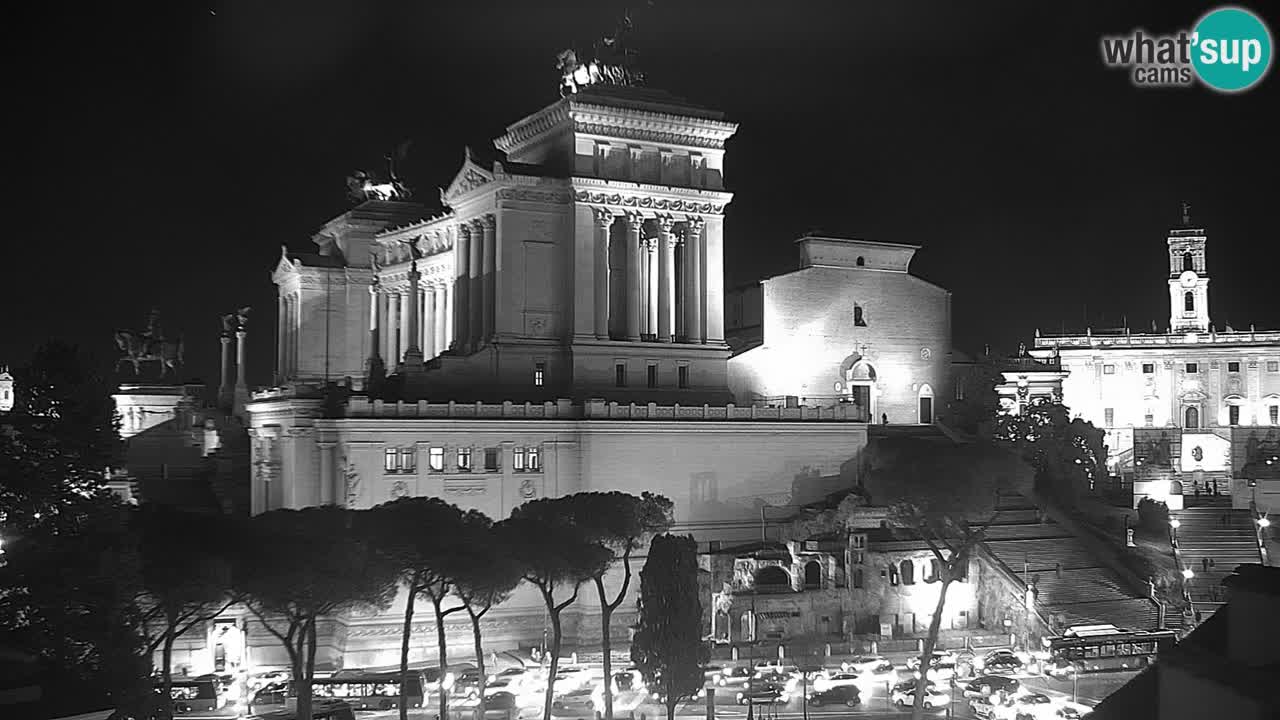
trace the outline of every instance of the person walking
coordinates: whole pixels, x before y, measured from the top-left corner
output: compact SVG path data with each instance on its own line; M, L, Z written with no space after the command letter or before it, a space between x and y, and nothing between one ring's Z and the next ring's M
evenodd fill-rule
M884 425L888 425L889 423L888 416L887 418L887 413L882 413L882 424Z
M1202 558L1202 571L1207 573L1209 568L1209 558Z

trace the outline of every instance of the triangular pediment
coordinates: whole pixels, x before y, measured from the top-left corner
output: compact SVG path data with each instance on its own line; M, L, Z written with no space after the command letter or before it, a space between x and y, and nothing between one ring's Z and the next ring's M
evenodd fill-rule
M272 273L272 278L277 284L287 277L299 273L293 260L289 258L287 248L282 246L282 253Z
M484 185L494 182L495 178L491 170L485 169L476 162L469 148L467 148L462 166L449 186L441 192L441 199L446 205Z

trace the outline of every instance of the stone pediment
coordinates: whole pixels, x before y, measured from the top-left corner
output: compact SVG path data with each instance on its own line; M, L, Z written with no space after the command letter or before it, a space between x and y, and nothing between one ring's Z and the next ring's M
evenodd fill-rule
M278 284L285 278L290 276L299 274L294 261L289 258L287 248L283 246L281 246L282 253L272 273L272 279Z
M464 163L449 186L441 191L441 199L444 204L449 205L456 200L487 184L494 182L495 178L492 172L480 166L475 160L469 148L467 148L464 158Z

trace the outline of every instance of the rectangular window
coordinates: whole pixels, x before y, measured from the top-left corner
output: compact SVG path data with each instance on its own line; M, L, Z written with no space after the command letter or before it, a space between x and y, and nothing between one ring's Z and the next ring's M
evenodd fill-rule
M1266 361L1266 370L1269 372L1280 372L1280 361Z
M1228 372L1233 373L1240 373L1240 362L1236 361L1228 361L1227 366Z
M472 448L458 448L457 455L457 465L459 471L470 471L472 468Z
M627 383L626 370L626 366L624 362L615 363L615 387L626 387Z
M1154 418L1152 414L1149 413L1144 416L1144 423L1146 427L1152 427L1154 424Z
M1142 363L1142 370L1143 374L1154 374L1155 367L1153 363Z
M1280 406L1276 405L1270 405L1268 408L1269 421L1271 425L1276 425L1280 424Z
M1236 405L1228 405L1229 422L1228 424L1232 426L1236 426L1240 424L1240 406Z
M522 447L517 447L513 449L513 462L512 467L514 472L523 472L525 469L525 449Z
M1114 408L1104 408L1105 427L1114 427Z
M955 390L954 399L958 401L963 401L965 398L965 390L963 382L958 379L955 383Z
M1115 373L1115 365L1111 364L1107 364L1103 366L1103 373L1107 375L1111 375Z
M535 363L534 376L534 385L538 387L544 386L545 374L545 363L541 362Z
M1185 363L1185 372L1188 374L1198 374L1198 363Z
M541 472L540 451L539 447L535 446L526 447L526 460L529 472Z
M398 468L398 450L394 448L386 448L384 455L384 471L388 473L396 472Z
M416 448L400 448L400 458L399 471L409 473L416 471Z
M429 467L432 472L442 472L444 469L444 447L432 447L429 451Z
M484 470L492 472L500 469L500 448L485 448Z
M865 549L867 537L865 534L855 534L851 536L851 547L858 549Z
M657 365L653 364L649 364L647 367L647 388L656 388L658 383L657 382Z
M678 388L683 389L687 389L689 386L689 367L686 365L680 365L678 368Z

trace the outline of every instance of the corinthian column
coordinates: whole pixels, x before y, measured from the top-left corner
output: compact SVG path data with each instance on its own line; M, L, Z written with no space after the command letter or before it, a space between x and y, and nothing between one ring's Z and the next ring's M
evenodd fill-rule
M615 218L613 212L603 208L594 208L596 234L594 252L594 274L595 288L594 328L597 339L609 339L609 300L610 296L609 277L609 256L610 230Z
M659 282L657 263L657 247L659 238L647 238L644 247L646 255L646 275L645 332L651 339L655 338L658 332L658 292Z
M387 329L388 335L388 367L393 368L400 355L402 344L402 329L400 319L400 294L394 290L390 290L387 295L388 305L388 311L387 315L388 325Z
M439 352L436 333L436 305L439 295L434 285L423 290L423 343L424 357L428 358L435 357Z
M642 299L641 286L641 258L640 233L644 220L640 215L632 213L626 216L627 237L626 241L627 257L627 283L628 293L627 316L627 340L638 341L640 336L641 303Z
M467 344L473 351L479 348L483 327L483 297L482 276L483 248L483 225L478 219L471 222L471 236L468 265L468 325Z
M659 235L657 239L658 246L657 299L657 339L661 342L671 342L674 323L674 305L673 301L675 276L674 267L674 238L672 232L674 221L671 217L662 217L658 219Z
M406 346L403 357L403 365L420 368L423 360L419 337L420 325L420 315L419 286L421 275L416 266L416 259L411 264L409 275L409 287L406 302L405 322L406 326Z
M482 260L482 275L481 330L480 341L486 345L492 339L495 330L496 288L496 216L489 214L480 219L483 237Z
M286 368L286 342L287 308L284 294L280 294L278 300L277 351L275 384L283 384Z
M687 293L685 304L685 322L687 341L691 343L703 343L703 310L702 255L703 249L702 234L704 223L701 217L690 217L686 223L685 250L687 284L686 285Z
M378 316L378 307L380 300L379 296L377 279L375 278L373 283L369 286L370 300L370 360L380 358Z
M462 224L455 229L456 237L454 252L456 279L455 289L451 298L453 312L452 339L451 344L460 352L465 352L469 336L469 307L470 273L469 266L472 235L470 225Z

